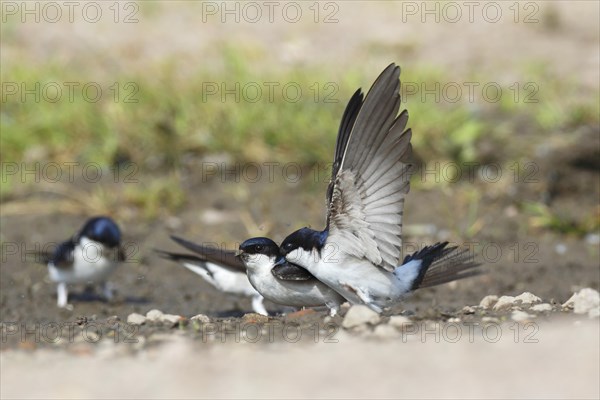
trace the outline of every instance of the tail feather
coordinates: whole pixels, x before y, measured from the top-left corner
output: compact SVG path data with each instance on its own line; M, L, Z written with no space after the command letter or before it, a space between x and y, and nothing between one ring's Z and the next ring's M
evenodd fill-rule
M435 259L426 269L423 278L413 289L430 287L439 285L453 281L478 275L483 272L475 269L482 264L476 263L473 256L467 248L461 249L455 246L444 250L446 250L441 257Z
M436 259L442 259L447 255L447 251L444 250L448 243L449 242L440 242L442 243L437 243L431 246L426 246L422 249L412 254L405 257L402 264L403 266L412 261L421 261L418 274L412 283L411 290L421 287L421 284L424 279L427 272Z
M456 280L478 275L482 272L474 269L482 264L474 262L473 257L466 248L460 248L456 246L446 247L449 242L441 242L431 246L427 246L411 255L406 256L402 264L405 265L411 261L421 260L419 273L412 283L411 290L435 286Z

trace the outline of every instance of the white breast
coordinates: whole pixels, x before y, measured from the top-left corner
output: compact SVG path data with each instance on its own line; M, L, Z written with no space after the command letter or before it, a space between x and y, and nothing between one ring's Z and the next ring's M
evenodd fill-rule
M75 246L73 253L73 263L72 267L59 268L50 263L48 266L51 280L56 282L75 283L96 283L105 281L117 266L117 260L115 250L109 249L100 244L85 237L82 237L79 244Z

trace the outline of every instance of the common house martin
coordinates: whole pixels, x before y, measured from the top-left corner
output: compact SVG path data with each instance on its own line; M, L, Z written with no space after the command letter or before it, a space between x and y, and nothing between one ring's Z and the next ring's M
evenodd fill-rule
M335 316L346 299L334 290L321 282L305 269L288 262L280 253L279 247L273 240L263 237L255 237L247 240L241 244L239 256L246 266L248 278L255 289L272 302L293 307L316 307L327 306L331 316Z
M365 304L375 311L381 312L395 304L416 288L434 285L477 274L473 269L476 265L464 250L441 243L427 247L401 260L403 209L405 197L409 190L409 181L413 172L411 138L411 130L406 128L409 114L404 110L398 114L400 103L400 68L392 63L378 77L364 99L360 88L352 97L343 115L337 138L331 180L327 190L327 212L326 227L322 232L304 227L286 237L280 247L281 254L290 262L305 268L321 282L334 289L353 304Z
M204 280L217 289L223 292L239 296L250 297L252 301L252 308L254 312L264 315L269 315L263 303L264 298L254 288L250 283L246 273L246 268L243 262L237 257L235 252L213 247L199 245L175 236L171 236L171 239L187 249L195 253L195 255L169 252L161 250L155 250L160 256L173 260L191 271L201 276Z
M52 254L41 254L43 261L48 267L50 279L57 283L57 305L62 308L69 308L68 302L68 284L101 284L104 296L110 300L113 296L113 287L107 279L119 263L125 260L125 254L121 245L121 232L118 226L110 217L98 216L88 220L78 233L68 240L63 242L57 246Z

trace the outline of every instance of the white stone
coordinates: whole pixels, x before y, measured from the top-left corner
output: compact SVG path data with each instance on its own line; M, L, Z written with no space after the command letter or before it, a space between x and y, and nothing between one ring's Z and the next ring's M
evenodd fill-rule
M407 317L399 315L395 315L397 316L391 316L389 321L388 323L390 326L398 328L403 329L413 324L413 322Z
M498 300L498 296L494 295L489 295L484 297L481 301L479 305L483 308L486 309L492 308L494 305Z
M520 311L513 311L511 315L511 318L513 321L520 322L528 321L534 318L534 316L527 313L528 312Z
M462 313L466 315L474 314L476 312L476 308L472 306L466 306L461 309Z
M520 295L515 297L515 301L521 301L521 304L532 304L539 303L541 302L541 298L529 292L525 292Z
M380 320L380 316L374 311L370 309L364 305L353 305L347 312L342 324L343 328L351 328L369 323L373 325L377 324Z
M172 327L177 325L182 318L182 317L178 315L168 314L163 314L160 319L161 322Z
M141 325L145 323L146 321L146 317L140 314L136 313L133 313L128 315L127 319L127 323L133 325Z
M534 311L539 312L543 312L552 311L552 305L551 305L547 303L543 303L541 304L537 304L531 307L531 310Z
M203 314L199 314L190 318L193 321L197 321L201 323L208 323L210 322L210 318L206 315Z
M579 291L572 296L569 300L563 304L563 307L571 309L577 314L587 314L591 317L597 316L600 312L599 310L600 306L600 294L596 290L589 288L584 288Z
M493 307L494 312L495 311L499 311L506 310L511 308L515 301L515 297L511 296L501 296Z
M159 310L155 309L148 311L146 315L147 320L151 322L155 322L160 321L161 317L163 316L163 312Z

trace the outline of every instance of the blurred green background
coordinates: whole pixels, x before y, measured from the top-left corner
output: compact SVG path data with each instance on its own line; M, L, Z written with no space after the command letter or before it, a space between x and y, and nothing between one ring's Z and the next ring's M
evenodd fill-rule
M502 21L489 23L475 13L475 21L450 22L443 15L439 23L432 17L408 14L403 2L337 3L320 3L317 11L305 4L303 18L292 24L275 12L274 21L249 22L240 8L241 21L206 8L206 2L142 2L121 4L119 17L105 4L103 18L93 25L75 13L75 21L37 24L5 13L2 28L2 65L1 158L4 163L17 163L21 170L49 163L93 163L106 171L119 171L118 183L133 170L142 183L135 185L52 185L3 170L1 197L6 215L40 211L37 203L26 204L29 194L50 191L77 200L77 204L126 219L154 219L171 215L186 207L203 208L190 200L181 171L213 158L230 162L295 162L309 169L330 162L340 118L347 100L359 86L366 90L385 65L396 61L402 68L403 106L409 109L415 151L420 163L474 163L476 172L487 165L500 166L504 172L527 178L527 167L535 163L535 183L514 202L531 225L563 233L586 234L599 229L598 203L566 212L549 201L554 191L583 190L559 185L564 174L597 173L599 108L598 67L597 3L581 2L571 8L567 3L541 2L528 21L524 19L533 10L523 9L517 17L506 5ZM455 179L413 180L413 187L428 189L453 183L463 184L461 197L488 191L490 183L480 179L475 184L464 175ZM280 88L291 83L303 93L292 101ZM272 99L264 82L277 83ZM237 94L224 94L222 89L238 86ZM308 190L323 191L323 185L308 185ZM92 102L96 87L101 87L102 95ZM23 94L23 89L39 88L36 94ZM471 99L467 84L476 84ZM67 83L76 85L71 98ZM485 85L492 86L486 98ZM133 23L123 22L127 14ZM91 83L88 93L81 89ZM256 97L256 86L263 92Z

